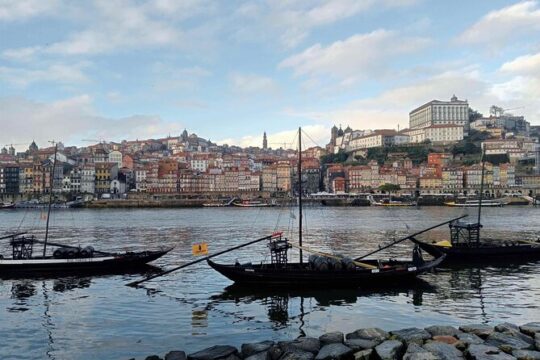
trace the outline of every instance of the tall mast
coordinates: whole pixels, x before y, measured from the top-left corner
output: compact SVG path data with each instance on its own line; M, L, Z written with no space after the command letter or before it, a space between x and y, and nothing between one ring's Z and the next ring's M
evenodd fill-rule
M47 256L46 255L47 242L48 238L49 226L51 210L53 197L54 182L54 178L55 170L57 159L57 148L58 146L56 142L55 144L55 148L53 164L52 169L50 175L50 182L49 199L47 216L46 223L46 229L43 250L43 257Z
M301 127L299 127L298 136L298 162L297 166L298 180L298 190L299 194L298 198L299 210L299 242L300 250L299 248L300 263L303 264L303 252L301 248L302 246L302 224L303 220L302 209L302 164L301 166L302 158L302 154L301 131L302 133Z
M481 180L480 193L478 211L478 217L477 222L478 226L477 239L477 243L479 243L480 237L480 229L481 223L480 225L481 218L481 214L483 195L484 182L485 162L485 149L483 149L482 152L482 156L481 160L482 164L481 173Z

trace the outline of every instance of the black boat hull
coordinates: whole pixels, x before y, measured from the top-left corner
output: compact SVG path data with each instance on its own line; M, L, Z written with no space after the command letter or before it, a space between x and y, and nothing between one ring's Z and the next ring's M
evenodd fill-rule
M57 273L60 274L94 274L114 273L132 270L146 266L146 264L159 258L168 253L171 249L162 250L124 253L110 256L100 256L88 258L56 259L51 257L16 260L10 259L0 259L0 278L16 276L28 276Z
M429 271L439 265L443 261L444 255L432 261L426 262L420 266L415 266L411 263L405 262L393 262L394 265L387 269L383 268L374 270L368 269L325 271L312 270L307 264L292 263L280 268L270 264L254 265L226 265L207 260L209 266L237 284L256 286L287 286L310 287L359 287L376 285L380 286L400 284L414 280L418 275Z
M457 246L445 247L427 243L411 238L413 242L419 245L421 249L435 257L441 256L443 253L446 257L442 264L463 263L473 264L490 263L503 263L507 264L513 262L517 263L531 261L540 260L540 245L526 244L515 244L506 246L490 245L483 245L478 247L474 246Z

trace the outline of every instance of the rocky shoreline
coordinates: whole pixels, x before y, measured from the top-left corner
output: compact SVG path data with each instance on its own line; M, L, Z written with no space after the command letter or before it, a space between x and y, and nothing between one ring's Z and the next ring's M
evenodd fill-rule
M509 360L513 359L524 360L540 360L540 322L532 322L521 326L509 323L502 323L495 326L480 324L463 325L458 328L444 325L436 325L425 328L409 328L387 332L378 328L363 328L347 334L339 332L326 333L317 338L301 337L291 341L266 341L241 345L240 349L225 345L218 345L186 355L185 351L171 351L163 357L156 355L147 356L146 360L284 360L298 359L303 360L329 360L333 359L348 360L394 360L398 359L409 360L465 360Z

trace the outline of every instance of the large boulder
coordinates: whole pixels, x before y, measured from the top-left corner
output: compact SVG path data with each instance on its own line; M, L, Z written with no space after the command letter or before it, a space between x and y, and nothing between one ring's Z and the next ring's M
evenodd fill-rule
M258 353L267 351L268 350L274 345L274 341L262 341L264 342L251 343L243 344L241 347L241 352L243 357L247 357Z
M352 359L353 350L346 346L341 343L331 343L323 346L315 358L317 360L348 360Z
M454 336L442 335L436 335L438 336L433 336L432 340L434 341L441 342L451 345L453 345L457 343L458 341Z
M520 326L520 330L524 333L530 336L535 336L536 333L540 333L540 322L531 322L524 325Z
M359 329L353 332L346 335L346 339L361 339L377 341L381 342L385 340L389 337L389 334L385 331L381 329L377 328L368 328L364 329Z
M534 346L532 343L525 341L518 337L508 333L503 333L493 332L486 340L486 345L490 345L498 348L504 351L509 353L515 350L533 350Z
M465 352L468 359L473 360L511 360L516 358L503 352L499 349L495 347L482 344L471 344Z
M516 325L511 323L505 322L503 323L501 323L495 326L495 331L500 332L520 332L519 326Z
M525 350L517 350L512 352L512 355L518 359L519 360L540 360L540 353L539 351Z
M470 333L460 333L455 336L460 340L460 341L467 345L474 344L483 344L484 340L478 336L474 334Z
M287 351L278 359L281 360L313 360L314 358L314 354L310 352L305 351L298 349L292 349Z
M374 350L372 349L367 349L365 350L359 351L353 354L353 359L356 360L371 360L373 357Z
M334 343L343 343L344 339L344 334L341 332L329 332L331 333L326 333L320 336L319 339L321 346Z
M463 354L455 347L446 343L438 342L432 341L434 342L429 342L424 345L423 348L428 351L435 355L437 359L444 360L463 360L464 358Z
M535 338L535 344L536 350L539 350L540 352L540 333L536 333L534 340Z
M345 345L349 347L355 351L358 351L367 349L371 349L381 343L381 341L370 340L362 339L349 339L345 341Z
M461 332L456 328L452 326L436 325L425 328L426 332L427 331L433 336L456 336L456 335Z
M165 360L186 360L186 355L184 351L171 351L165 355Z
M471 324L469 325L460 326L459 329L464 332L474 334L482 338L486 338L495 331L494 330L493 328L487 325L481 324Z
M221 345L217 345L188 355L188 359L191 360L240 360L239 354L236 348L231 346Z
M403 360L438 360L437 356L427 350L423 348L419 345L414 343L411 343L407 348L407 350L404 356L403 355Z
M431 338L431 334L427 331L423 329L415 328L400 329L402 330L391 331L390 334L399 340L403 341L407 344L414 343L421 345L425 342L424 341Z
M294 350L296 349L309 352L313 354L317 354L321 347L320 341L318 339L309 337L301 337L293 341L279 342L278 344L284 352L290 350Z
M380 344L375 347L375 351L378 356L381 360L395 360L400 358L403 352L404 346L402 342L398 340L386 340Z
M270 351L262 351L264 352L260 352L247 357L244 357L244 360L272 360L271 356L269 352Z

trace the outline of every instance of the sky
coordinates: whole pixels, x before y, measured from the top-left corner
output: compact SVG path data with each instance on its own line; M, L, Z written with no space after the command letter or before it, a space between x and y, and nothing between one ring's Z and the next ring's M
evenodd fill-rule
M332 125L350 126L354 129L406 128L410 110L434 99L447 100L453 95L468 100L472 108L488 115L490 105L497 105L540 125L540 1L328 0L239 1L178 0L133 1L129 0L0 0L0 147L13 143L17 149L23 149L33 140L43 147L52 139L71 145L83 145L98 141L116 141L180 135L183 129L218 143L262 146L262 132L267 131L271 148L293 143L295 130L301 125L316 145L324 146L328 142Z

